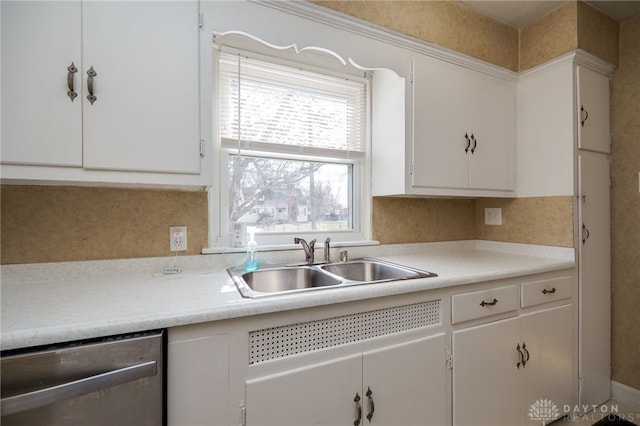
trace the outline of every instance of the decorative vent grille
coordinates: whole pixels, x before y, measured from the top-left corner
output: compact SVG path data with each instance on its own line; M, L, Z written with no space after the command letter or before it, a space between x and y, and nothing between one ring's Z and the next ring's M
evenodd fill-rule
M441 299L430 301L354 314L332 318L253 331L249 333L249 364L252 365L293 355L341 345L427 326L441 324Z

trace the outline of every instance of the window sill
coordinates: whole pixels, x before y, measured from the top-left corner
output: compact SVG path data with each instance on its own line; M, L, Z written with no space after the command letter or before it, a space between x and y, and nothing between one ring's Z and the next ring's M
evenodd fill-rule
M371 240L364 240L360 241L331 242L331 248L354 247L376 246L380 245L379 241ZM202 254L217 254L238 253L242 253L246 252L247 247L210 247L202 249ZM281 245L266 245L257 247L257 252L276 251L295 250L301 247L299 244L285 244Z

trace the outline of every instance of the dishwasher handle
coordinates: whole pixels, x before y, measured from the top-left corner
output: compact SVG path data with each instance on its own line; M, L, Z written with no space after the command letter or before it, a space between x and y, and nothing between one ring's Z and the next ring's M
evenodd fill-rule
M96 391L143 378L153 376L157 374L157 363L155 360L115 370L114 370L51 387L9 397L0 399L0 409L3 416L18 413L76 397Z

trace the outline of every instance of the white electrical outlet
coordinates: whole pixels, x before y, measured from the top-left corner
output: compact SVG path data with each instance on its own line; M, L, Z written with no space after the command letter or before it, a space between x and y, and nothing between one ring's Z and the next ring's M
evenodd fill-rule
M170 241L170 251L183 251L187 250L187 226L179 226L175 227L169 227Z
M485 208L485 225L502 225L502 212L501 208Z

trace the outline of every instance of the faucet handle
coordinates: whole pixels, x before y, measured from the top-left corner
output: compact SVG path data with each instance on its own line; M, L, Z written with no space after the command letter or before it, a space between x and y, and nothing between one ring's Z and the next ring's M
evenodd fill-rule
M330 241L331 241L330 237L327 237L324 242L324 261L325 263L329 263L331 262L330 253Z
M315 250L314 249L315 244L317 241L317 239L314 239L310 241L309 240L308 245L311 251Z

